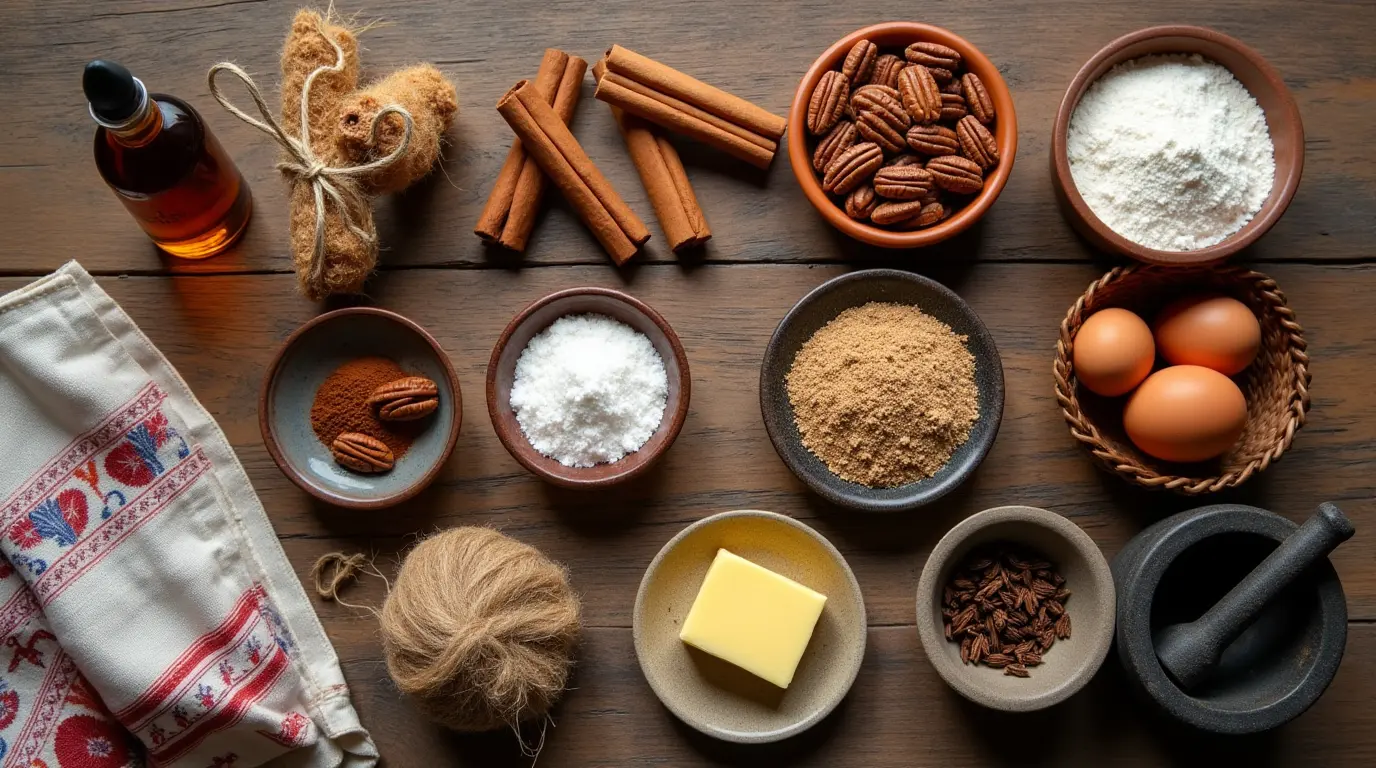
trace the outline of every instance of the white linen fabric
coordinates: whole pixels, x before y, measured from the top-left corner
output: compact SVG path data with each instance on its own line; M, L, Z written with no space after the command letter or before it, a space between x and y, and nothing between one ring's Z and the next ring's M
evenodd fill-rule
M0 437L11 449L0 463L0 755L0 767L97 768L144 765L208 768L373 766L378 752L353 709L338 659L287 560L255 492L224 435L169 363L80 265L72 261L54 273L0 299Z

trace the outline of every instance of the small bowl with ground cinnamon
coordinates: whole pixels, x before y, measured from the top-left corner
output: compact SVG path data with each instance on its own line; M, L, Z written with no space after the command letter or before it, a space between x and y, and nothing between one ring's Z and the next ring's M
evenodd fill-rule
M951 290L924 276L897 270L875 269L847 274L824 283L801 300L783 319L767 347L760 374L760 406L769 437L784 463L815 492L834 503L859 510L885 512L913 509L941 498L968 478L990 450L1000 426L1004 399L1003 369L995 342L975 312Z
M304 491L329 504L356 509L374 509L392 506L413 497L433 481L451 454L460 430L462 407L458 378L445 352L428 332L411 320L385 309L361 307L336 310L319 316L302 326L288 338L270 366L260 394L259 419L265 445L283 473Z

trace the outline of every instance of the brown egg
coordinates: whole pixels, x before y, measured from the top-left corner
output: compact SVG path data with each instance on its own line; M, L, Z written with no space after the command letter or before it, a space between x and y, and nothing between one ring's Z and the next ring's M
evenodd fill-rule
M1104 396L1119 396L1131 391L1150 374L1155 358L1155 347L1150 329L1140 317L1126 309L1108 308L1096 312L1083 322L1073 341L1073 365L1076 379L1091 391Z
M1181 299L1167 306L1157 317L1155 323L1155 342L1163 358L1174 365L1197 365L1211 368L1226 375L1234 375L1246 369L1256 357L1261 341L1261 330L1257 318L1247 306L1237 299L1216 294L1205 294Z
M1247 421L1247 406L1242 392L1230 378L1212 369L1193 365L1166 367L1146 379L1128 401L1123 414L1124 427L1132 442L1145 452L1160 459L1178 462L1202 461L1216 457L1228 451L1242 434Z

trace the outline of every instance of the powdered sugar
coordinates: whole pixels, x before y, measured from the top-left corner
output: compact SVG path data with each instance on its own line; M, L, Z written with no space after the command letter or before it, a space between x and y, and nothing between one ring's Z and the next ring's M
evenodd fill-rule
M1274 149L1263 112L1252 95L1225 67L1196 55L1152 55L1122 63L1103 75L1085 93L1073 114L1068 129L1068 159L1076 188L1097 217L1117 233L1145 247L1175 251L1195 250L1220 242L1246 225L1264 204L1272 187L1275 172Z
M642 447L658 428L667 404L668 380L663 360L647 337L624 323L600 314L563 316L530 340L517 362L509 401L523 433L535 449L567 466L585 467L616 461Z

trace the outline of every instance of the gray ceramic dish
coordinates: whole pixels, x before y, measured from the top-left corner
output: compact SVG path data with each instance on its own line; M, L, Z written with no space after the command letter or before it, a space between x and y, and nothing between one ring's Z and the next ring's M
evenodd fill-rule
M833 279L816 288L793 307L780 323L767 347L760 372L760 405L766 429L778 454L791 471L818 494L839 505L867 511L886 512L914 509L942 497L968 478L990 450L1000 426L1004 402L1004 376L1000 357L992 336L970 306L948 288L924 276L892 269L875 269L850 273ZM887 302L914 305L968 338L967 345L975 359L980 415L967 442L957 449L948 463L932 477L896 488L876 489L842 480L802 444L786 389L785 378L800 348L814 333L844 310L870 302Z
M633 637L638 662L655 695L683 722L712 737L736 743L771 743L800 733L821 721L842 701L854 683L863 660L867 638L866 610L858 581L841 553L818 532L798 521L771 511L741 510L715 514L689 525L664 546L644 573L633 610ZM826 595L827 601L789 689L780 689L735 666L688 647L678 638L682 623L695 600L710 565L720 547Z
M333 505L359 509L375 509L394 505L414 496L433 481L452 452L460 430L462 409L459 381L446 353L423 327L396 313L376 308L357 307L337 310L316 317L291 334L269 367L260 396L259 419L264 441L275 462L289 479L312 496ZM310 422L310 409L319 386L340 364L364 356L380 356L394 359L405 371L430 378L439 385L440 407L427 421L415 441L390 472L373 475L356 474L334 463L330 449L317 439Z

